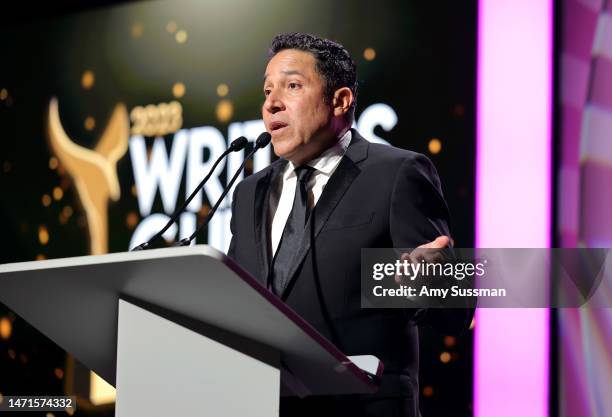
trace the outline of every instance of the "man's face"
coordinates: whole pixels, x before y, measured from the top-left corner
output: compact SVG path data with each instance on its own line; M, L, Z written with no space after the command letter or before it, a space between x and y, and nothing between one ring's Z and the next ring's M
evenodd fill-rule
M268 63L264 78L264 90L265 100L262 107L262 114L266 129L271 135L275 154L299 165L315 157L328 147L333 135L331 128L333 114L332 107L326 102L324 90L325 85L324 81L316 69L316 60L313 54L299 50L289 49L278 52Z

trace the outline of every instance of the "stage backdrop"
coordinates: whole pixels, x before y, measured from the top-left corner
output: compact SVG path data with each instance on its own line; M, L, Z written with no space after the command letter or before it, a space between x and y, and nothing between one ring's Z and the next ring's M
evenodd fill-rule
M270 40L279 32L304 31L337 40L346 46L358 66L359 92L355 126L367 139L424 153L436 164L452 214L454 238L458 247L473 246L475 26L476 3L399 1L311 1L305 2L228 0L212 1L154 1L113 6L46 19L38 18L2 24L2 65L0 69L0 230L2 237L1 263L125 251L150 237L169 218L232 140L242 135L253 141L264 129L260 111L263 100L262 79ZM0 311L0 390L1 394L60 393L69 382L63 352L4 307ZM421 379L425 416L452 410L451 415L471 415L471 340L447 337L424 330ZM244 159L244 151L226 159L159 246L191 234L222 192L227 180ZM195 241L226 250L231 239L229 197L222 205L210 225ZM274 158L270 148L257 153L247 170L247 175L268 165Z
M565 247L612 247L612 145L610 138L612 127L612 2L606 1L563 0L560 12L560 61L559 127L558 200L558 245ZM557 379L553 379L557 389L556 406L561 417L583 416L588 417L609 416L612 409L612 398L609 393L612 382L612 313L610 309L581 308L559 310L557 316L557 355L554 359Z

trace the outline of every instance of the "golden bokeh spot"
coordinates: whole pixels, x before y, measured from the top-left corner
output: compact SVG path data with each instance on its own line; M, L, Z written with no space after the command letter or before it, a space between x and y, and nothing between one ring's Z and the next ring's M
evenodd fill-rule
M8 355L11 360L15 360L16 356L16 352L12 349L9 349L8 351Z
M441 151L442 145L440 140L436 138L434 138L430 140L428 145L428 149L431 154L437 154Z
M59 164L59 163L56 157L51 157L49 160L49 168L52 170L56 170Z
M44 194L42 197L42 203L44 207L48 207L51 203L52 202L51 198L48 194Z
M66 411L66 413L70 416L74 415L75 411L75 408L67 408Z
M126 224L128 228L133 229L137 224L139 219L137 214L134 212L130 212L126 217Z
M62 210L59 216L59 220L61 224L66 224L71 216L72 216L73 212L72 208L69 206L65 206Z
M455 346L456 342L456 338L452 336L445 336L444 338L444 342L445 346L450 347L451 347Z
M177 42L177 43L182 44L186 42L188 38L188 36L187 32L183 30L176 31L175 38Z
M49 241L49 234L47 229L45 225L40 225L38 231L38 235L39 241L42 245L46 245Z
M81 84L84 89L88 89L92 88L95 82L95 77L94 73L90 70L86 70L82 75L81 82Z
M68 218L72 216L73 212L73 210L71 206L65 206L62 211L62 214Z
M202 218L206 217L210 211L212 207L207 204L204 204L200 209L198 213L199 217Z
M223 99L217 104L216 111L216 116L219 121L223 123L228 122L232 118L233 114L233 105L231 101L227 99Z
M369 47L364 50L363 55L366 60L371 61L375 59L376 55L376 51L372 48Z
M38 260L45 260L46 258L47 257L43 254L38 254L35 259Z
M0 320L0 337L4 340L8 340L10 337L12 333L12 325L11 320L7 317L2 317Z
M450 353L446 352L442 352L440 355L440 360L442 363L446 363L450 362L451 358L451 357Z
M423 394L425 397L429 397L433 396L433 389L432 387L428 385L423 388Z
M54 369L54 375L57 377L55 378L62 379L64 376L64 371L60 368L59 367Z
M173 85L172 90L173 96L176 98L180 98L184 96L186 91L186 89L185 85L181 82L178 82Z
M85 120L84 125L85 129L89 131L93 130L95 127L95 120L92 116L88 116Z
M63 191L61 187L57 186L58 187L54 187L53 192L53 198L58 201L62 199L63 195Z
M6 88L4 88L0 90L0 100L4 101L5 100L6 100L8 96L8 92Z
M1 405L4 401L4 397L2 393L0 393L0 403Z
M469 329L469 330L473 330L475 327L475 318L473 318L470 324Z
M172 21L171 21L167 23L166 27L166 31L170 33L175 33L177 29L177 25L176 22Z
M229 92L229 87L227 84L223 83L222 83L218 85L216 90L219 97L226 97Z
M143 23L137 22L132 25L131 32L132 37L136 38L140 38L143 35L144 29Z
M47 412L45 417L55 417L55 415L53 413L49 412Z

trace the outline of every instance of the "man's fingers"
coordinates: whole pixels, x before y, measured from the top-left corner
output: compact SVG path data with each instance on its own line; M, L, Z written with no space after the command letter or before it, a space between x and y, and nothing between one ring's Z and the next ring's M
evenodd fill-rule
M415 264L422 261L431 263L435 262L439 262L443 259L442 254L438 251L431 251L427 249L443 249L448 247L453 243L451 238L447 236L439 236L433 241L419 246L410 253L406 252L400 255L400 259L402 262L406 261ZM395 283L401 284L404 278L399 275L395 275Z
M448 247L451 243L451 239L447 236L439 236L433 241L422 245L417 248L429 248L440 249Z

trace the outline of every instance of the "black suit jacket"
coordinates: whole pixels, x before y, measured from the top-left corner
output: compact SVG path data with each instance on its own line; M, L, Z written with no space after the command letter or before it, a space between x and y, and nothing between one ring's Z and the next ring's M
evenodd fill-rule
M371 354L382 360L385 368L381 389L376 395L359 399L366 401L392 397L401 399L402 415L418 415L418 331L415 322L420 321L436 325L447 332L458 332L467 327L471 318L469 311L419 311L415 319L415 312L398 309L361 309L360 304L360 248L388 247L412 248L433 240L440 235L449 235L449 213L441 191L440 181L432 163L421 154L384 145L370 143L352 129L352 140L338 167L329 180L311 215L282 300L348 355ZM268 277L270 265L268 204L270 191L288 161L279 159L263 170L243 180L236 188L233 198L231 228L233 235L228 254L269 289ZM329 399L324 399L323 406L329 408ZM343 414L347 409L342 405ZM303 404L297 408L304 410Z

